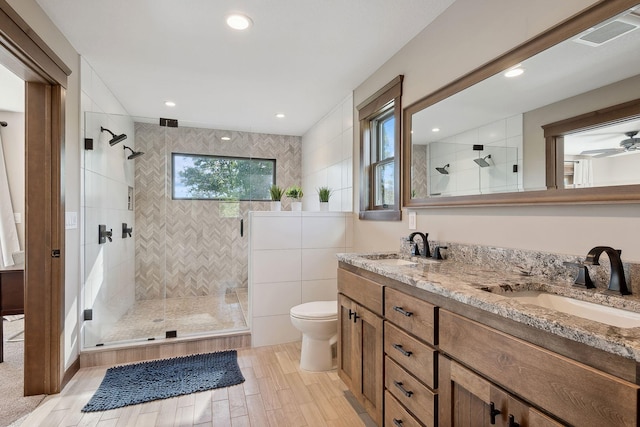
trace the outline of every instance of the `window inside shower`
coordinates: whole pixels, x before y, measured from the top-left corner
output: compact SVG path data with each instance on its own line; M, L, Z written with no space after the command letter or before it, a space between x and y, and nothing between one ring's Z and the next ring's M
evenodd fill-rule
M139 341L243 331L248 331L248 213L252 210L269 210L269 202L262 188L273 183L283 184L284 179L300 179L299 160L301 147L299 137L232 132L200 128L181 123L177 128L160 126L157 120L134 119L128 116L87 112L85 116L85 145L83 169L84 253L82 298L83 328L83 348L114 345ZM203 158L243 159L250 163L241 167L248 175L242 177L243 193L225 193L223 197L173 198L175 155ZM112 144L115 135L120 137L124 134L126 138Z

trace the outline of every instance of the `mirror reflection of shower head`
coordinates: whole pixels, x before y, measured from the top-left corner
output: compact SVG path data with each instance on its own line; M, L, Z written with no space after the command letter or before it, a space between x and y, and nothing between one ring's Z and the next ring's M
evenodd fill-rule
M131 151L131 154L126 158L129 159L134 159L144 154L144 152L137 152L135 151L131 148L127 146L123 146L123 149L127 149Z
M486 159L490 159L491 157L491 153L483 158L480 158L474 159L474 163L475 162L482 168L490 166Z
M116 135L111 131L107 128L101 127L101 132L107 131L108 133L112 135L112 139L108 143L112 146L126 139L127 139L127 135L125 134Z
M449 166L450 168L450 164L446 164L445 166L441 167L436 167L436 170L441 174L449 174L449 173L447 169Z

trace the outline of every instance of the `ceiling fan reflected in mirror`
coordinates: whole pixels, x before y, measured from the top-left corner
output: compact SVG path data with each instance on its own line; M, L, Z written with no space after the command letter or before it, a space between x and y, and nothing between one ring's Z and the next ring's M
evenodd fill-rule
M583 151L579 154L584 155L594 155L591 157L595 158L606 157L627 152L632 151L640 150L640 138L635 137L640 131L629 131L624 134L628 137L621 141L618 148L608 148L596 149Z

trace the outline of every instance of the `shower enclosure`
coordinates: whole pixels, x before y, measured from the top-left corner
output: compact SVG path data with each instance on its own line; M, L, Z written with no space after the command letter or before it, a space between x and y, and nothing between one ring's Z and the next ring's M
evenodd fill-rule
M130 117L86 112L85 116L84 195L84 277L82 297L84 348L141 341L248 330L248 250L247 222L249 210L269 210L268 188L276 176L276 167L282 175L289 156L300 150L298 138L224 131L185 126L175 127L160 126L157 120L134 120Z

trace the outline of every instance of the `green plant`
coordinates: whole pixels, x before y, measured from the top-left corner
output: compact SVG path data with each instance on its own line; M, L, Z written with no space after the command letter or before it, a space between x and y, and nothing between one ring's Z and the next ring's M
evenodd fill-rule
M295 185L290 187L285 190L285 195L290 198L296 200L294 201L299 201L303 196L303 192L300 186Z
M281 201L281 199L283 195L283 189L275 184L270 187L270 195L272 200L275 201Z
M329 202L329 199L332 193L332 190L328 187L319 187L317 190L320 202Z

